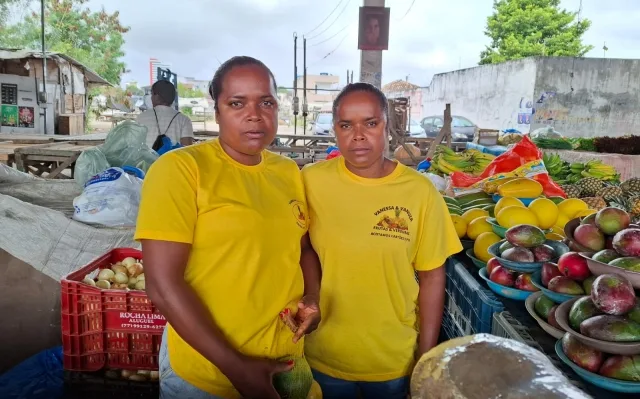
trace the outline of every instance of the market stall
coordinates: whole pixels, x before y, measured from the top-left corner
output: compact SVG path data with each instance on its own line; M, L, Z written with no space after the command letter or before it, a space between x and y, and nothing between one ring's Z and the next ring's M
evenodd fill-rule
M487 164L479 165L477 153L473 149L454 155L442 147L434 159L430 172L448 176L452 181L443 194L458 234L465 245L465 251L450 260L447 266L447 298L443 329L446 338L486 332L522 341L543 351L583 390L598 398L636 397L640 392L640 372L634 362L640 359L640 301L634 290L640 287L640 178L635 176L624 179L618 169L597 159L575 161L563 157L562 153L543 153L532 140L526 137Z

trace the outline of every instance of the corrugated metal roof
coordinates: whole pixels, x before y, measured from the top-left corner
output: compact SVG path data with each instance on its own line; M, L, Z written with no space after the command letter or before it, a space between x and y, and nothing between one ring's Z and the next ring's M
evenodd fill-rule
M46 54L48 59L50 58L59 61L62 59L83 70L88 82L93 84L113 86L112 84L90 69L78 61L67 55L62 53L48 52ZM41 51L22 49L0 48L0 60L15 59L35 58L39 59L43 58Z

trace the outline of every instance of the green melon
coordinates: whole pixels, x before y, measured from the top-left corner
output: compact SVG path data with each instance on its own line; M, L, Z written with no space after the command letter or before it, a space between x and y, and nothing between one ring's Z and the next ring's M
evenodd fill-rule
M304 357L287 357L279 360L285 362L290 360L294 360L294 366L292 370L288 372L280 373L275 375L273 381L274 386L282 399L307 399L313 383L313 377L310 366Z

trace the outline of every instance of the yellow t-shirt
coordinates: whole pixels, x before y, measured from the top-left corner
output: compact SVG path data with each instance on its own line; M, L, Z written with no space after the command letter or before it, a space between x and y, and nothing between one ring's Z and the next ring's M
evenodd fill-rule
M242 353L251 356L276 359L289 355L300 356L303 352L303 344L292 344L293 335L280 319L279 314L284 308L297 309L297 303L303 295L303 278L300 266L301 239L307 230L306 200L300 172L295 162L284 157L265 151L261 163L256 166L246 166L235 161L224 152L217 140L172 151L159 158L152 166L144 181L135 239L161 240L193 244L184 275L185 279L209 310L213 319L231 345ZM226 398L235 398L240 396L225 376L212 364L185 342L170 326L168 332L168 351L172 368L177 375L202 390Z
M418 172L399 164L389 176L377 179L360 178L347 170L343 157L304 167L303 175L310 215L310 238L322 264L322 279L320 303L323 318L318 330L306 338L305 353L312 368L331 377L354 381L378 382L392 380L410 375L414 364L414 355L417 344L417 301L419 288L414 271L427 271L440 267L450 255L460 252L462 248L443 199L429 180Z

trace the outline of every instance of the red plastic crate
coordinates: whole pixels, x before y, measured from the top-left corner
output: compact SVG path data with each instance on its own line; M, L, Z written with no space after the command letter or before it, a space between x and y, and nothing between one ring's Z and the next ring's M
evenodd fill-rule
M61 304L64 369L72 371L97 371L105 367L119 369L135 369L158 370L158 355L162 335L166 320L151 302L144 291L106 290L87 285L81 282L86 276L96 270L105 268L127 257L142 258L142 252L136 249L120 248L111 251L79 270L70 274L61 280Z

